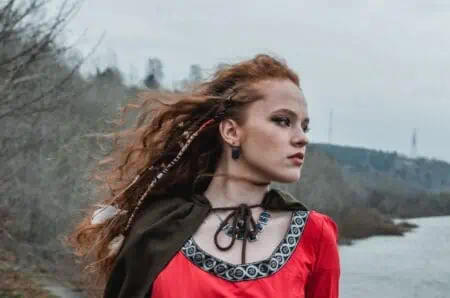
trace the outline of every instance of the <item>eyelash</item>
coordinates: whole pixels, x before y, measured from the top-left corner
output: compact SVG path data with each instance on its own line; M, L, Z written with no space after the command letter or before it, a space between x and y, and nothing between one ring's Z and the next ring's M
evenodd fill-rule
M273 118L273 121L279 125L285 127L289 127L291 122L289 118L288 117L278 116ZM286 123L286 122L288 123L283 125L280 123Z
M289 127L291 123L291 121L289 117L279 116L275 117L273 119L274 122L283 127ZM310 129L308 125L306 125L303 127L302 128L305 133L307 133L311 130ZM288 123L286 124L281 124L283 123Z

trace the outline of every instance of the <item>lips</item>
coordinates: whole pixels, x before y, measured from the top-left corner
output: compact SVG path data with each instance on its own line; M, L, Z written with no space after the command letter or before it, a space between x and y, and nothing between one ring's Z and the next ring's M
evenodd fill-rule
M290 156L287 157L289 158L297 158L303 160L304 158L304 154L300 152L297 153Z
M288 157L296 166L301 166L303 164L304 158L304 154L300 152L295 154L294 154Z

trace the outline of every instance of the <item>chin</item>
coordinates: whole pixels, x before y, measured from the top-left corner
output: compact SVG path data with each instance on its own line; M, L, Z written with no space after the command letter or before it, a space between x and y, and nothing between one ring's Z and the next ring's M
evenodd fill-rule
M300 180L301 174L300 170L296 170L298 171L286 171L275 176L272 180L277 182L286 184L298 182Z

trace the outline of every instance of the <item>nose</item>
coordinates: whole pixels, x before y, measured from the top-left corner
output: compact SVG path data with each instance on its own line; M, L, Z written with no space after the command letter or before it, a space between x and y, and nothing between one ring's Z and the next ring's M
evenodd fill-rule
M292 144L296 147L302 147L307 145L308 143L309 145L309 139L304 130L300 128L301 129L298 129L296 133L292 138Z

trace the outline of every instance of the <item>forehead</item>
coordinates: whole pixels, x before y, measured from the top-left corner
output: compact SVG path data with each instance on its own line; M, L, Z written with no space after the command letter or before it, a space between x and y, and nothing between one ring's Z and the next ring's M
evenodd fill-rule
M307 105L305 97L299 87L289 80L273 80L271 81L266 81L258 83L256 86L264 96L263 100L253 102L252 104L255 109L265 113L269 113L279 109L287 109L291 110L301 118L305 118L308 117Z

